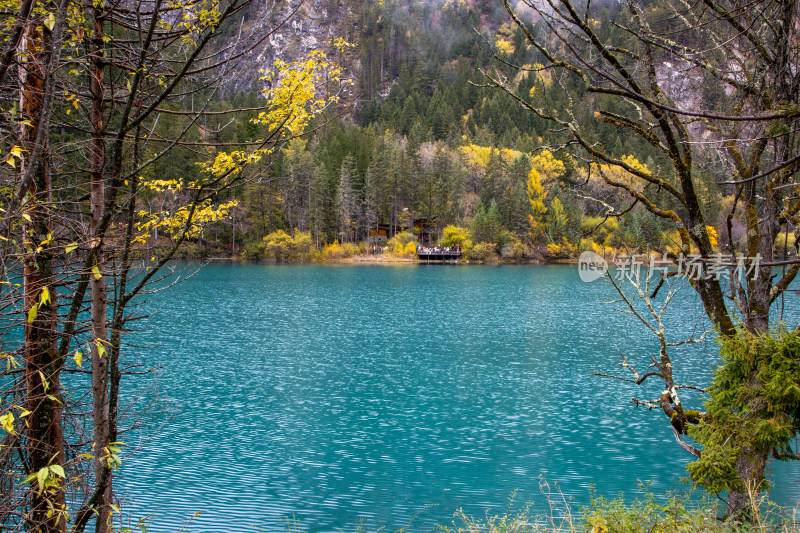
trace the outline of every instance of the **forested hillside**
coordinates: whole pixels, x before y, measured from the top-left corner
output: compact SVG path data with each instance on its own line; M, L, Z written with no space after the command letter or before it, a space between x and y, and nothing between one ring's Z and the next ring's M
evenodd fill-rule
M562 257L574 252L584 238L583 246L657 247L670 240L654 217L637 205L623 219L604 218L610 207L625 210L624 197L564 150L565 134L516 104L503 92L484 87L483 69L506 78L520 91L546 107L571 110L579 119L591 122L592 98L583 85L566 79L555 83L548 71L520 72L511 66L536 67L542 60L499 3L488 1L419 2L412 0L388 0L378 3L320 4L317 11L343 14L323 17L322 27L297 26L297 31L325 49L339 31L354 45L336 53L336 61L354 80L337 107L316 120L305 137L288 143L276 164L221 200L239 200L229 219L208 225L202 237L223 247L216 250L201 246L189 253L241 252L252 258L270 256L263 239L281 229L291 237L298 231L317 248L333 243L365 242L372 228L386 227L388 237L405 230L417 234L402 241L438 242L447 226L458 226L468 247L485 242L479 256L497 254L510 259ZM220 112L241 107L258 109L270 81L254 79L246 92L229 88L192 132L195 141L213 141L225 146L255 137L257 127L239 114L234 118ZM661 166L660 154L638 138L596 119L589 137L617 157L625 157L652 170ZM201 170L194 164L200 157L190 146L148 168L152 176L174 175L188 179ZM614 2L602 8L607 22L626 15ZM165 139L183 127L183 123L161 119ZM546 26L531 16L530 27L534 33L547 34ZM601 32L622 32L611 24L595 21ZM706 185L708 202L718 201L710 178ZM154 197L151 210L157 210L162 197ZM300 40L292 53L304 54Z

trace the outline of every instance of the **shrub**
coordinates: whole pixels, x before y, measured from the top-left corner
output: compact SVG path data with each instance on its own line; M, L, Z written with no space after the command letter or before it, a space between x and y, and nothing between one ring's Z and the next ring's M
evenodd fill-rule
M245 243L243 249L242 254L244 259L251 260L262 260L265 256L264 242L263 241L249 241Z
M175 257L179 257L189 259L206 259L209 255L208 249L201 244L190 242L183 242L179 247Z
M566 238L563 236L560 242L554 242L547 245L547 251L550 259L567 259L577 255L577 250L575 246L568 242Z
M291 251L292 237L283 230L278 230L269 234L263 238L266 257L274 259L277 261L284 261L290 257Z
M581 221L581 234L590 234L589 236L594 242L602 245L609 243L611 238L618 226L617 220L609 218L604 220L604 217L587 217Z
M358 246L352 243L339 244L336 240L334 243L325 246L322 251L322 259L325 261L334 261L352 257L358 253Z
M470 249L468 254L467 259L477 261L484 261L491 262L497 260L496 249L496 243L479 242Z
M315 249L312 237L310 232L296 231L293 241L293 256L300 260L306 260L310 259Z
M264 256L274 259L279 262L286 261L308 260L310 258L314 248L310 232L296 231L294 237L291 236L283 230L277 230L264 237L263 242Z
M664 504L657 503L653 494L649 492L627 505L621 497L613 500L602 498L593 499L591 505L584 513L585 519L592 532L603 533L648 533L660 531L680 532L708 531L717 524L715 514L699 511L689 512L683 502L677 499L673 499Z
M500 252L500 257L506 260L521 261L527 257L527 248L518 238L514 237L501 247Z
M467 229L452 225L448 225L443 230L443 235L440 241L440 245L446 247L451 247L462 246L468 239Z
M393 254L400 256L405 255L410 243L414 246L414 253L416 250L416 244L414 235L409 232L402 232L397 234L387 242L387 245Z

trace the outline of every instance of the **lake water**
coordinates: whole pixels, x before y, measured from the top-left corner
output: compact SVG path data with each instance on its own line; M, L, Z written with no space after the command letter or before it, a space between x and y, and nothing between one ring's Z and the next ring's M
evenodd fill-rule
M634 318L599 303L614 298L607 282L581 283L575 266L281 266L211 263L177 287L148 296L147 309L159 309L133 341L151 348L132 348L145 366L163 367L155 375L127 379L127 398L150 408L144 420L160 424L121 437L138 451L123 462L118 483L126 510L136 517L152 514L153 531L175 531L195 513L188 530L210 532L281 530L291 521L304 531L352 530L360 523L373 530L396 531L413 519L412 531L424 531L451 520L458 507L475 516L504 511L516 489L515 507L529 502L534 513L548 510L539 488L540 475L557 484L578 509L594 494L635 496L637 481L648 482L655 493L681 489L688 455L677 446L663 414L630 405L631 396L654 400L661 390L655 380L648 389L589 375L595 371L619 373L620 350L642 370L657 351L657 342ZM668 320L675 338L709 327L690 293L676 303ZM680 351L673 359L683 375L699 374L707 379L717 351L713 342ZM795 504L800 496L800 468L777 465L772 497L782 504Z

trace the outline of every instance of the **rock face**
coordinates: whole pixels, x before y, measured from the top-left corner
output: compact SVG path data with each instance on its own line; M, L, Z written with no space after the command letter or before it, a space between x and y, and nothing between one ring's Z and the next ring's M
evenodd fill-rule
M353 24L354 16L352 6L353 2L349 0L307 0L301 4L296 0L279 0L275 2L268 0L261 0L245 11L238 24L225 30L230 36L224 44L230 49L226 53L227 57L234 57L243 50L253 49L243 56L223 80L225 93L232 94L265 89L265 84L259 79L278 60L286 62L301 60L312 50L331 51L333 40L337 37L347 38L353 36L358 27ZM343 65L351 70L358 65Z
M703 104L702 85L702 78L697 72L693 72L693 67L689 62L680 60L672 60L656 65L656 75L659 85L678 108L693 110L701 109ZM707 130L699 120L688 125L689 132L695 137L702 137Z

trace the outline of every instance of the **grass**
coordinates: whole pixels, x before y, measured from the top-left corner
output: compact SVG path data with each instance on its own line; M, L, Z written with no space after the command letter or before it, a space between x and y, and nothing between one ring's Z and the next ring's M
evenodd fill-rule
M642 487L641 495L633 501L627 501L622 497L611 499L600 497L594 498L589 506L574 513L569 501L557 487L553 489L543 478L540 483L541 491L549 503L549 513L537 515L530 515L527 508L520 512L489 516L479 519L467 516L462 512L457 512L458 525L439 528L446 533L695 533L800 533L800 528L794 518L797 514L797 509L787 510L765 500L754 506L752 521L745 523L722 521L718 518L718 505L709 499L699 502L690 500L691 494L670 494L663 498L658 498L646 486Z

